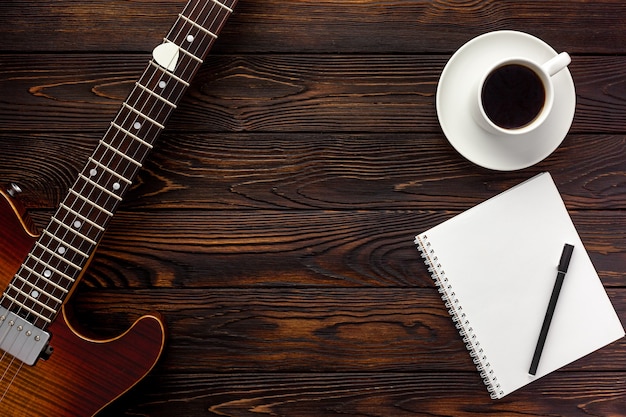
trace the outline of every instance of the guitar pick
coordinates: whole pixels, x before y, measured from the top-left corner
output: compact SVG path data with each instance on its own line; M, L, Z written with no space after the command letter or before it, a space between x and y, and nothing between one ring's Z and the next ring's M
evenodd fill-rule
M165 68L170 71L174 71L175 70L179 55L179 47L175 44L170 42L166 42L159 45L153 50L153 57L156 62L161 66Z

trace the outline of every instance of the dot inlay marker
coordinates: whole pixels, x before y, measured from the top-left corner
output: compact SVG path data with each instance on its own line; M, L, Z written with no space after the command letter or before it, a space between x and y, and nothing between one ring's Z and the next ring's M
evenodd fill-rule
M83 225L82 224L80 221L76 220L73 224L74 228L78 229L79 228Z
M92 177L97 175L97 170L95 169L91 169L89 173Z
M133 125L134 129L139 130L142 126L143 125L139 122L135 122Z
M43 274L44 276L44 277L48 278L51 277L52 273L52 271L50 270L45 270Z
M65 254L66 250L66 248L62 246L60 246L57 250L58 253L62 255Z
M116 191L120 189L121 187L120 183L116 182L115 182L112 187L114 187L112 188Z

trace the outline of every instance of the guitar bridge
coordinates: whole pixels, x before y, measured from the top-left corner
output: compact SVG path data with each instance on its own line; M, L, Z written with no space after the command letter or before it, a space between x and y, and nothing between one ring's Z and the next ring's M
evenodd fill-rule
M46 349L50 334L40 329L21 317L3 307L0 307L0 349L13 356L28 365L33 365Z

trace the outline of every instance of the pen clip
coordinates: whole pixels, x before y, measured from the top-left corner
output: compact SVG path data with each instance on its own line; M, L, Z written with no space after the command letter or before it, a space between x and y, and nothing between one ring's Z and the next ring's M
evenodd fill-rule
M565 244L561 256L559 263L558 270L559 272L566 273L568 269L571 257L573 252L574 246L570 244Z

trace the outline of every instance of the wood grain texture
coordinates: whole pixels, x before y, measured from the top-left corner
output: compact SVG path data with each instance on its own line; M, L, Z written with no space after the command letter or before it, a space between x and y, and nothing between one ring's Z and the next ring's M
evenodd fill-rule
M626 417L626 343L623 339L496 402L490 400L412 242L414 235L542 171L551 172L621 320L626 323L626 123L626 44L620 41L626 28L626 4L616 0L501 1L393 0L240 0L239 4L111 224L71 304L82 332L98 337L116 336L141 315L161 310L171 333L163 358L148 378L100 417L296 416L300 417L529 416ZM142 71L153 47L161 41L186 0L13 0L0 3L0 183L16 182L25 190L21 197L38 227L44 227ZM571 132L553 155L531 168L514 172L493 172L465 161L448 143L438 124L434 102L438 79L450 55L473 36L499 29L522 30L541 37L558 51L570 51L578 104Z
M234 131L267 132L401 132L424 133L440 132L435 109L435 96L439 77L449 56L416 55L288 55L209 56L167 127L173 131L230 132ZM144 68L148 55L8 55L1 56L3 72L0 76L0 123L8 130L25 131L46 130L104 131ZM572 128L573 133L623 133L626 116L625 93L626 58L619 56L574 56L570 68L576 87L578 105Z
M167 353L159 368L168 372L253 373L257 371L299 373L370 372L474 372L475 368L435 288L425 288L370 288L308 287L171 289L82 291L73 304L81 321L92 324L92 329L105 334L116 333L135 315L143 314L144 306L153 305L162 312L171 331ZM626 359L626 340L622 339L563 368L563 372L578 371L609 372ZM622 317L626 312L626 299L622 288L609 288L608 294Z
M216 48L217 53L226 51L238 53L273 52L320 53L388 52L407 53L439 52L452 53L469 38L488 31L514 28L532 33L560 49L575 52L612 54L626 52L625 46L609 40L620 39L625 22L626 6L618 1L563 0L546 2L530 1L526 2L423 0L349 0L333 1L296 0L288 2L276 0L250 0L241 2L222 36L224 40ZM170 17L180 12L186 0L140 0L131 2L120 0L103 1L43 0L14 0L0 3L0 13L8 23L0 29L0 38L5 41L4 50L21 51L150 51L172 24ZM63 22L63 30L59 30L57 22Z
M121 213L114 219L97 252L83 281L84 285L96 288L182 288L261 287L291 287L299 285L327 287L432 287L429 274L421 263L412 241L413 236L457 214L449 211L372 211L350 212L246 211L236 214L187 210L183 215L179 212L143 212ZM610 288L623 286L622 267L626 250L626 216L610 211L573 211L572 216L588 252L605 285ZM49 216L37 214L42 225Z
M236 213L187 210L183 212L122 213L113 221L93 261L84 283L96 287L138 288L153 287L214 288L236 286L279 286L384 287L431 286L430 279L412 242L415 235L453 216L456 212L434 211L354 211L340 212L316 211L243 211ZM607 286L623 286L623 266L626 261L626 216L622 213L594 211L572 212L573 219L599 273Z
M156 315L146 315L133 323L131 331L123 330L110 339L89 339L77 334L68 321L64 308L45 329L51 336L49 357L38 361L35 366L28 366L6 354L0 357L0 378L2 382L0 408L2 415L21 417L77 415L91 416L131 388L151 370L163 351L164 339L164 329L162 319ZM26 224L16 209L16 205L12 198L2 192L0 198L0 287L6 288L35 243L36 237L26 228ZM6 323L3 329L3 342L17 336L9 334ZM14 325L5 315L5 309L1 320ZM14 328L29 334L21 325ZM44 349L33 344L30 349ZM20 341L12 341L18 347Z
M596 374L591 378L589 373L557 373L538 381L523 391L517 392L494 404L483 391L477 373L392 373L270 374L262 372L253 374L174 374L164 379L155 374L151 382L152 394L146 396L145 402L133 406L127 415L140 416L166 415L161 410L175 410L182 415L215 416L239 416L254 417L268 415L286 417L295 415L303 417L342 417L347 415L358 417L416 416L421 417L476 417L488 415L505 416L530 415L539 417L559 415L578 417L622 416L625 399L624 382L626 375L622 373ZM160 394L161 390L168 393L167 400ZM118 416L112 413L106 417Z
M128 210L195 209L227 210L270 209L386 210L465 209L504 190L536 173L551 171L569 209L626 209L626 191L623 186L625 135L569 135L554 154L532 168L503 176L474 166L459 155L440 134L350 133L301 133L296 135L283 133L201 133L193 134L166 131L139 175L123 207ZM0 177L18 183L25 189L24 198L31 207L47 208L57 206L100 139L96 134L40 133L0 134L0 154L7 156L0 168Z

